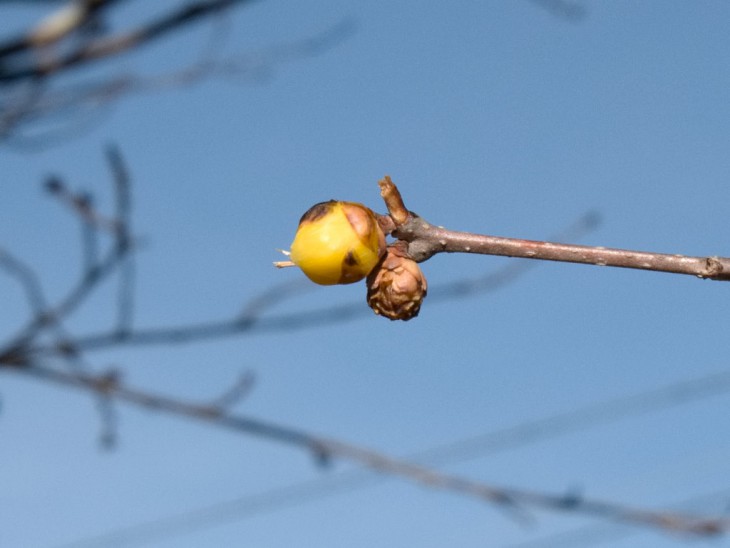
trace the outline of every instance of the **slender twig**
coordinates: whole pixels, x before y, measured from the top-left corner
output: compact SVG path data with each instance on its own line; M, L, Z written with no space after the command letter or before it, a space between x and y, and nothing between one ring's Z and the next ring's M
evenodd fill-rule
M45 298L40 281L32 268L0 247L0 269L4 270L10 275L16 278L23 288L28 303L33 313L37 316L43 314L47 306Z
M26 298L32 314L29 324L37 326L36 332L47 326L54 328L58 340L70 340L71 336L64 330L59 318L53 315L46 298L39 278L33 269L0 247L0 269L17 278L26 293ZM23 367L29 363L29 359L27 343L33 337L17 337L0 348L0 366ZM62 344L57 347L56 354L68 359L70 365L76 365L75 354Z
M117 219L112 219L102 214L94 208L91 198L88 194L74 192L69 189L58 176L52 175L47 178L44 184L45 189L48 193L70 209L85 223L95 230L107 231L113 234L119 230L119 224Z
M244 416L228 414L224 409L213 406L193 404L127 387L115 376L96 376L78 372L67 372L35 364L29 367L13 370L48 381L101 394L114 399L146 408L192 419L223 428L308 450L314 455L351 461L378 472L402 477L418 484L476 498L503 507L520 507L575 512L655 528L669 532L679 532L701 536L712 536L722 534L728 525L727 520L676 513L647 510L601 501L587 499L573 495L557 495L500 487L441 472L428 467L392 457L373 450L314 434L295 428Z
M50 93L36 93L34 97L19 95L24 101L0 106L0 141L8 140L13 146L32 149L46 146L65 134L63 126L53 132L40 130L39 135L27 135L14 130L51 117L66 119L76 127L81 113L96 111L125 96L183 88L198 83L207 78L239 79L260 80L262 76L269 76L277 65L317 55L334 47L353 34L355 27L353 21L346 19L315 35L272 46L258 51L251 51L218 59L209 54L181 69L152 75L140 75L132 73L117 74L98 81L68 84L61 87L54 87Z
M255 380L255 376L252 371L247 371L240 376L235 383L216 398L209 404L212 407L223 410L228 410L247 396L253 387Z
M3 41L0 45L0 61L31 49L48 46L66 38L82 28L89 25L99 14L103 10L119 0L65 0L62 6L49 14L25 34Z
M49 320L38 323L43 315L56 320L70 313L86 298L102 277L117 268L120 260L128 251L127 246L115 245L96 269L87 273L76 287L55 307L44 307L43 312L26 329L26 338L21 337L20 344L10 344L13 353L7 352L0 356L0 364L5 370L20 372L48 381L74 387L100 395L106 404L112 399L201 421L220 427L305 449L322 460L334 458L349 460L382 473L404 477L420 484L478 498L504 508L525 507L580 512L605 518L668 530L707 536L722 533L728 524L725 520L637 509L611 503L589 500L573 495L554 495L499 487L447 474L404 460L392 458L379 452L290 427L253 418L230 414L219 402L207 405L198 405L127 387L114 375L93 375L80 371L68 372L39 365L36 352L45 350L56 356L80 351L84 339L60 338L50 346L31 347L30 341ZM401 239L409 242L428 241L434 234L427 232L429 225L408 212L404 220L402 214L392 233L398 238L401 232L409 233L411 223L421 223L424 235ZM235 322L195 326L194 336L199 336L206 330L223 328L234 331L238 326ZM390 196L389 210L399 209L397 188L385 193ZM115 332L122 341L131 334ZM168 330L160 333L167 338L175 334ZM251 326L251 318L244 318L245 325ZM292 319L285 317L279 327ZM87 337L85 349L91 348ZM241 390L236 390L233 395L238 396ZM107 426L113 424L108 416Z
M398 229L394 234L398 237L409 242L409 252L416 261L423 262L438 253L447 252L470 253L525 258L637 269L691 275L701 278L717 280L730 280L730 258L713 256L705 257L698 257L608 248L597 246L586 246L500 237L454 231L432 225L416 217Z
M660 411L704 401L709 398L727 395L730 390L730 369L720 372L673 383L666 386L584 406L566 412L515 424L504 428L436 446L407 455L405 459L433 466L450 465L511 450L537 442L553 439L569 434ZM387 476L375 476L362 468L329 474L323 478L305 480L224 501L113 530L68 544L64 544L62 548L81 548L135 544L173 537L219 524L240 521L257 514L304 504L330 496L358 490L388 480ZM553 542L549 546L562 546L565 544Z
M252 0L201 0L184 6L138 28L110 36L99 37L86 42L73 51L61 57L49 57L29 66L0 70L0 84L42 77L64 70L81 66L95 60L107 58L123 53L159 38L173 31L182 29L189 24L226 9L237 3L249 2Z
M99 413L101 421L101 432L99 436L99 441L102 448L107 449L113 449L116 444L118 436L117 432L118 418L113 399L104 389L97 391L97 409ZM116 385L119 381L119 373L113 370L100 377L100 384L108 386Z
M78 307L98 284L115 270L124 256L112 250L93 268L86 271L78 282L57 305L46 310L44 314L38 315L29 321L11 340L8 346L15 346L19 344L24 344L35 336L40 329L67 316Z
M253 326L260 318L265 311L270 309L274 306L294 296L298 296L312 290L316 287L307 280L298 279L300 280L290 280L282 283L276 284L250 299L244 306L239 316L234 320L237 325L242 326Z
M387 176L380 184L384 199L396 226L392 233L394 237L409 243L408 250L411 257L418 262L426 261L437 253L469 253L587 264L646 270L690 275L705 279L730 281L730 258L713 256L697 257L591 246L558 243L501 237L456 231L433 225L422 218L412 214L403 222L401 211L405 211L400 194Z
M116 271L119 266L130 252L128 241L123 245L113 245L102 259L84 269L78 281L57 304L44 306L42 312L37 313L3 346L15 354L22 346L28 354L31 341L47 326L57 324L64 318L72 313L104 279ZM58 178L52 178L46 181L46 189L54 195L59 196L87 221L101 227L104 218L95 212L87 200L83 200L68 191ZM68 353L71 349L75 352L72 338L59 337L56 348L61 355ZM119 221L107 221L114 229L115 233L127 233L124 227L119 228ZM127 187L117 184L117 195L129 192ZM129 198L117 198L123 201Z
M91 269L97 264L99 257L99 233L95 225L83 216L81 220L81 225L83 249L83 262L82 267L84 271ZM84 202L85 202L88 208L93 208L92 197L88 194Z
M132 327L134 303L134 291L135 271L134 254L129 253L131 244L131 195L129 174L120 152L116 146L110 145L107 149L107 157L113 176L116 200L116 218L115 245L117 254L124 257L120 265L121 270L119 281L117 301L117 331L121 333L128 332Z
M579 22L586 18L588 13L586 8L583 5L576 1L564 0L530 0L530 2L543 8L554 16L559 17L571 22Z

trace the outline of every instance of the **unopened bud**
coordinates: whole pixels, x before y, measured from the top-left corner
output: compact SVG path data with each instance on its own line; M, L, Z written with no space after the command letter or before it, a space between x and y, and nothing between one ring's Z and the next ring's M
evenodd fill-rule
M380 265L370 273L367 279L368 290L367 297L368 304L376 314L384 316L392 320L408 320L418 315L421 304L427 293L427 282L418 264L408 256L404 242L398 242L388 247L386 256Z

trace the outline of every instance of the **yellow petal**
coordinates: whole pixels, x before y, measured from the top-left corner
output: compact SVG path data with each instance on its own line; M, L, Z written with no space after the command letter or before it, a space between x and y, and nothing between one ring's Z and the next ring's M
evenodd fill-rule
M372 213L365 206L343 202L330 201L313 207L310 211L304 215L291 247L291 259L313 282L324 285L345 284L357 282L367 276L380 259L380 250L377 223ZM371 231L375 234L366 233L363 238L353 225L345 211L344 206L350 207L355 206L365 209L372 218Z

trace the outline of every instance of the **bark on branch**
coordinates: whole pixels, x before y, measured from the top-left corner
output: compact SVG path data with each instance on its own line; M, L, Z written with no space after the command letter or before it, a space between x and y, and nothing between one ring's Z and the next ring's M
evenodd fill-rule
M402 197L387 176L380 184L383 196L395 226L391 233L395 238L408 242L408 251L411 257L418 262L426 261L437 253L469 253L504 256L636 269L691 275L701 278L726 281L730 280L730 258L714 256L698 257L610 248L518 239L455 231L434 225L410 212L407 219L403 221Z

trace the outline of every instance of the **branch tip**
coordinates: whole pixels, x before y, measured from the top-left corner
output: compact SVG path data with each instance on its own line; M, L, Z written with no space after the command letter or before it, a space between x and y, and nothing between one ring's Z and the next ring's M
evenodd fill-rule
M381 196L384 201L389 213L395 224L396 228L401 225L407 222L410 217L410 213L406 208L399 190L387 174L378 182L381 192Z

